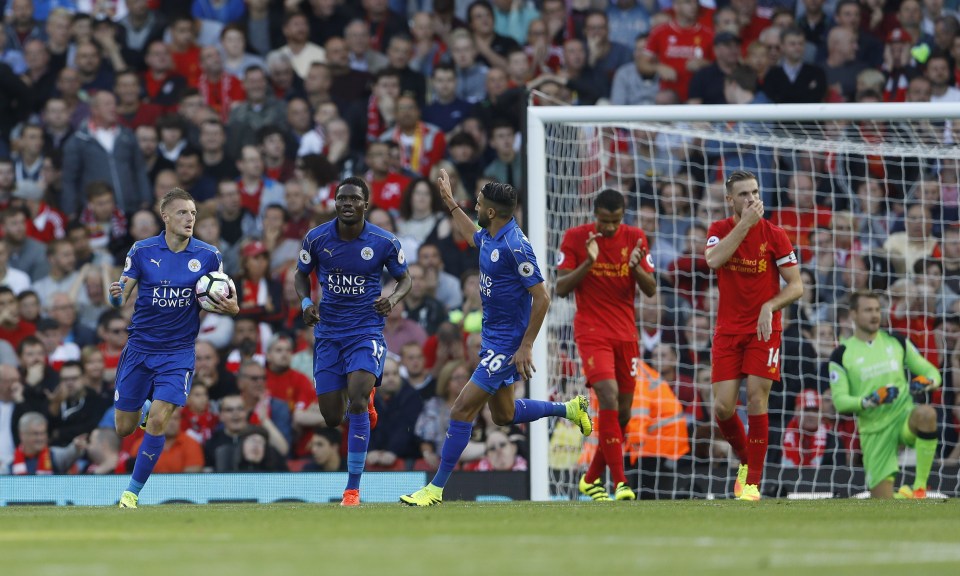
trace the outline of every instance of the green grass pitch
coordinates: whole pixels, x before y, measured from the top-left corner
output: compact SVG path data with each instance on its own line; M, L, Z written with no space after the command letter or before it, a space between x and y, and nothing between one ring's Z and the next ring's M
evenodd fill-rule
M856 574L912 576L957 574L960 569L960 504L956 501L889 502L849 500L819 501L768 500L757 503L702 501L611 503L448 503L424 510L386 504L368 504L355 509L309 504L158 506L129 510L83 507L0 507L0 574L12 576L204 575L209 576L336 574L383 576L554 575L598 576L648 574L814 575Z

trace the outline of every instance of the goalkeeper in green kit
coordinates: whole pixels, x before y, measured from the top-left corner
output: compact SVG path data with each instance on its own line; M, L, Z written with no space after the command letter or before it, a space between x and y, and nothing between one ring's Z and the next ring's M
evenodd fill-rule
M881 302L879 296L872 292L858 291L851 295L849 305L855 331L853 336L843 341L831 355L829 369L833 401L838 412L855 414L860 435L867 483L873 498L925 498L927 482L937 447L937 418L935 410L927 405L915 405L911 394L933 390L941 385L941 376L936 367L926 360L910 341L881 330ZM894 497L893 480L899 469L897 456L900 444L914 447L916 451L916 479L912 488L904 484ZM908 369L914 378L908 382L904 369Z

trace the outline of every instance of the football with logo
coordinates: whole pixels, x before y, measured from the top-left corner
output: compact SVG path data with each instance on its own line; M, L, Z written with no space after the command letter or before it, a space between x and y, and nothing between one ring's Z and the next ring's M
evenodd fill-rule
M195 289L197 299L200 305L204 310L213 311L214 306L213 301L209 299L209 294L215 292L228 299L232 295L231 280L224 272L214 271L203 275L197 282Z

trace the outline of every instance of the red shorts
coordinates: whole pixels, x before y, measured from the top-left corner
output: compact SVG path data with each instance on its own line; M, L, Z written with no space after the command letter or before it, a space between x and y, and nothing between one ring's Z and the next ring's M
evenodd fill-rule
M623 394L633 393L635 386L635 379L641 358L638 341L611 341L593 338L584 338L575 340L582 361L583 371L586 376L588 387L592 387L594 383L606 380L615 380L618 384L618 391Z
M780 378L780 362L781 332L773 331L768 342L761 341L756 334L715 334L712 346L712 382L739 380L747 374L779 382Z

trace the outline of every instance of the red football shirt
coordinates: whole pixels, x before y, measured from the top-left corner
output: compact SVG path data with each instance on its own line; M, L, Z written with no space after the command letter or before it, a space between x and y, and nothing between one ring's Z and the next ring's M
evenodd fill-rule
M716 334L755 334L761 306L780 292L780 279L778 268L796 266L798 262L792 246L785 231L762 218L748 233L732 256L717 272L720 297L716 328ZM713 247L732 231L736 224L733 217L710 224L706 249ZM781 331L781 311L775 311L772 318L772 330Z
M411 179L401 174L393 172L389 172L386 178L382 180L377 180L373 179L372 172L367 172L366 179L370 186L371 204L389 211L396 211L400 209L401 198L404 191L410 183Z
M666 23L659 25L652 30L646 44L647 50L656 55L661 63L673 68L677 74L677 80L672 82L660 80L660 89L671 89L677 92L681 102L686 102L688 95L688 85L694 73L687 70L686 64L689 59L702 58L714 61L713 44L713 30L698 23L689 28L681 28L674 20Z
M266 373L267 377L267 388L270 396L286 403L292 415L297 409L305 409L315 401L316 395L314 388L309 379L301 373L295 370L289 369L282 373L276 373L268 369Z
M649 250L645 233L638 228L621 224L613 237L597 237L599 254L591 270L575 290L577 312L574 318L574 330L577 337L596 335L609 340L636 341L638 337L635 316L634 302L637 287L629 269L630 254L639 239L645 249ZM596 225L591 223L569 229L565 234L562 241L557 266L559 270L573 270L586 259L586 242L590 232L596 231ZM648 252L647 257L640 265L648 272L654 272L653 261Z

